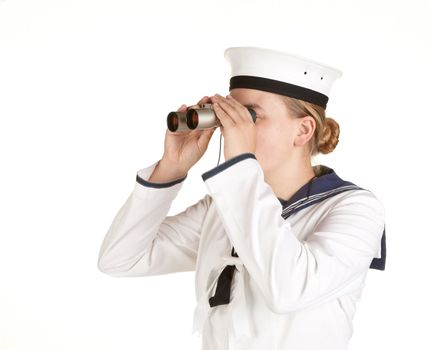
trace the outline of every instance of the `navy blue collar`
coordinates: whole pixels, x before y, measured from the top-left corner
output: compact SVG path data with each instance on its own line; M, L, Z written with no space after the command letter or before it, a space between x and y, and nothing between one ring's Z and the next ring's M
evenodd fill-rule
M335 173L333 169L323 165L319 165L319 177L312 179L304 185L287 201L280 198L278 198L282 205L282 217L286 219L293 214L311 205L342 192L349 190L366 190L348 181L343 180ZM381 258L374 258L369 268L380 270L385 270L386 252L386 245L385 226L381 241Z
M301 187L289 200L285 200L279 197L278 198L282 205L283 209L295 207L302 203L302 200L306 199L311 202L316 199L321 197L323 198L329 194L336 194L342 190L346 189L362 189L351 182L342 179L337 175L333 169L323 165L318 165L320 174L318 177L311 180Z

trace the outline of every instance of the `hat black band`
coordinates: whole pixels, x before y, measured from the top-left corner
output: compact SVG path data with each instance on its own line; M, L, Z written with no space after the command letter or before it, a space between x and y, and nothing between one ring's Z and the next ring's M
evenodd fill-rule
M239 76L235 76L230 79L230 85L229 90L236 88L250 88L270 92L279 94L306 101L320 106L325 109L328 101L328 96L313 90L292 84L271 79L253 76L241 75Z

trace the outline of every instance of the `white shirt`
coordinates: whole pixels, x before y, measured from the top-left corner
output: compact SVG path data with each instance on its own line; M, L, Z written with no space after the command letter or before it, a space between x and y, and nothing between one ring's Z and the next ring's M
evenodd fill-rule
M353 331L352 321L372 259L381 257L381 243L385 222L384 207L371 191L352 189L337 194L332 182L342 180L333 172L315 179L313 185L316 192L308 198L315 202L284 219L285 207L308 199L302 194L308 189L305 184L289 202L276 197L271 187L265 182L262 168L252 153L245 153L226 161L202 175L209 193L194 204L175 216L166 216L186 177L169 183L160 184L147 182L158 162L138 171L134 189L115 217L102 243L99 254L98 267L100 271L115 277L147 276L194 270L197 302L194 312L194 330L202 333L202 350L324 350L346 350ZM227 264L237 266L232 280L230 304L209 307L208 298L214 294L219 274ZM239 257L230 256L233 246ZM326 199L316 202L316 198L325 194Z

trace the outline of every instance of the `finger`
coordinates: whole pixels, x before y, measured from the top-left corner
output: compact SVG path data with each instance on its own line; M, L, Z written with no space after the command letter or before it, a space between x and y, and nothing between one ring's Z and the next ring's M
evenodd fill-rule
M245 113L244 109L246 108L242 105L236 100L231 100L222 96L218 94L214 95L216 96L212 96L212 101L220 103L221 107L228 113L235 123L236 122L242 122L247 121L248 117L244 115L246 114Z
M252 121L253 123L253 118L247 107L243 105L238 101L230 95L227 95L225 99L229 104L235 107L236 111L238 111L240 117L243 122L246 121Z
M198 103L199 107L200 106L203 104L211 103L210 102L210 97L208 96L204 96Z
M210 139L214 132L215 132L216 128L211 128L209 129L204 129L203 132L202 132L200 137L202 138L206 138Z
M214 110L216 115L220 121L222 125L223 126L227 128L233 126L235 123L231 117L227 114L217 102L216 101L213 105Z
M187 108L188 107L184 104L180 106L177 110L178 112L182 112L186 110Z
M236 108L236 107L232 105L227 101L226 102L225 98L220 98L218 101L219 106L228 114L229 118L233 120L234 123L240 122L244 120L243 119L241 115L240 117L239 111Z
M233 106L238 113L242 121L247 121L249 120L248 115L248 113L250 117L250 114L246 107L241 104L241 103L234 99L231 95L227 95L225 99L226 102L231 106ZM252 120L252 117L249 119Z
M205 131L198 137L198 142L202 147L205 151L210 141L215 130L216 129L211 130L211 129L207 130L203 130Z

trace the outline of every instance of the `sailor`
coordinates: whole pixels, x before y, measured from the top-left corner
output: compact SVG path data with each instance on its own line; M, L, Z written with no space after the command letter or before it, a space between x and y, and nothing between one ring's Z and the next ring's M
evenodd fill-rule
M98 269L111 276L149 276L195 270L196 300L193 330L202 334L202 349L264 350L269 349L304 350L345 350L353 333L352 321L369 269L385 270L385 208L373 192L341 179L333 169L324 165L312 165L312 158L319 153L327 154L333 151L339 140L339 124L325 114L332 84L343 74L339 70L319 62L284 52L255 47L231 47L224 52L231 66L230 95L205 96L197 104L211 103L221 124L220 128L224 141L224 162L201 174L208 194L175 216L167 216L170 206L180 191L190 169L204 154L214 129L192 131L178 135L166 130L164 154L158 162L137 171L134 189L116 215L101 245L98 260ZM254 124L248 106L256 111L256 120ZM188 110L184 104L179 110Z

